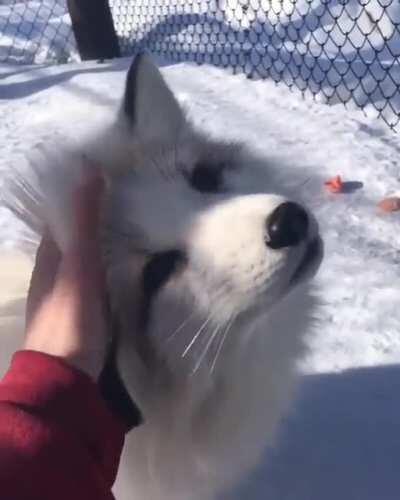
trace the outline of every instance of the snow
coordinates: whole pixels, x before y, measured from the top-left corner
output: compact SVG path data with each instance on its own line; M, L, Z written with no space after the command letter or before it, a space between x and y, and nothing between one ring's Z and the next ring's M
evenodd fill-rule
M326 256L317 280L322 304L316 322L316 332L309 340L309 352L300 365L304 380L294 412L287 419L275 448L265 453L268 459L234 497L247 499L346 500L396 500L400 489L400 477L397 471L400 455L400 404L398 396L400 387L400 247L399 214L381 214L375 206L382 197L399 192L400 172L397 164L400 153L400 136L394 134L382 123L357 111L325 106L299 96L269 81L250 81L242 75L232 76L215 67L165 63L163 73L196 124L221 137L240 138L266 155L272 155L290 163L292 181L297 183L319 219L326 247ZM49 67L3 66L0 70L1 83L0 92L0 177L18 162L23 161L34 145L41 141L74 139L93 129L111 116L110 108L118 105L129 60L122 59L112 63L101 64L91 63ZM23 229L4 208L0 213L1 244L12 248L21 236ZM323 180L337 174L350 182L348 192L332 196L323 189Z

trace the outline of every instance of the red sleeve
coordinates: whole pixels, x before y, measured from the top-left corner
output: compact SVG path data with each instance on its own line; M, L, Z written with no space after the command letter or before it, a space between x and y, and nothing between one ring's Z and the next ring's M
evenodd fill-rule
M124 426L112 416L102 399L94 382L86 375L68 366L60 360L42 353L30 351L20 351L14 355L9 370L0 382L0 480L1 498L17 500L113 500L111 489L116 476L124 439Z

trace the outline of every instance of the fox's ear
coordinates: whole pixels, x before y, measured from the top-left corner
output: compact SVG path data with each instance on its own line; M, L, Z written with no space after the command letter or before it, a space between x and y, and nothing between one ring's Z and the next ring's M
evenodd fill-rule
M156 142L167 144L175 141L177 136L184 125L185 119L184 114L170 89L166 84L158 68L146 54L140 54L134 60L127 74L126 86L123 104L123 111L134 134L139 141L147 143Z

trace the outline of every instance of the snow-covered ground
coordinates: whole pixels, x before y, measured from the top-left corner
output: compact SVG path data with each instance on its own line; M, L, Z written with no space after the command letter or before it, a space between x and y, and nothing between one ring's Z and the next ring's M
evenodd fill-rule
M326 257L317 279L322 303L318 317L316 334L310 341L310 353L302 360L303 384L295 410L283 425L281 436L275 449L267 451L265 463L234 498L288 500L398 500L400 488L400 363L400 218L399 214L384 215L377 210L376 203L384 196L400 191L400 136L392 134L383 123L337 106L328 107L300 97L268 81L250 81L243 76L231 76L219 68L183 63L163 66L164 74L196 124L219 136L243 139L264 154L278 156L290 164L287 174L302 190L320 222L326 246ZM76 64L48 67L4 66L0 68L0 177L27 155L35 143L58 137L73 138L103 122L121 96L125 72L130 61L122 59L111 64ZM23 228L3 209L0 213L0 232L2 244L10 246L16 242ZM350 182L348 192L337 195L329 194L324 190L323 181L336 173Z

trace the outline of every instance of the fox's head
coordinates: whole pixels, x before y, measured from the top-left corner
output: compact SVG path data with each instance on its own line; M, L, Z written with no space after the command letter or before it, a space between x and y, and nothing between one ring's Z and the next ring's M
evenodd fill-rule
M215 365L217 354L223 346L223 338L234 323L250 331L253 318L274 310L282 299L313 276L321 262L322 246L315 219L304 206L284 193L272 171L278 167L256 158L243 146L209 138L194 129L158 70L146 54L136 58L128 71L125 93L117 121L102 145L97 142L97 153L109 174L108 216L107 220L112 293L119 309L123 308L127 323L135 316L136 325L151 342L155 354L170 361L173 370L197 370L202 364L209 369ZM135 283L139 293L131 293L130 283Z

